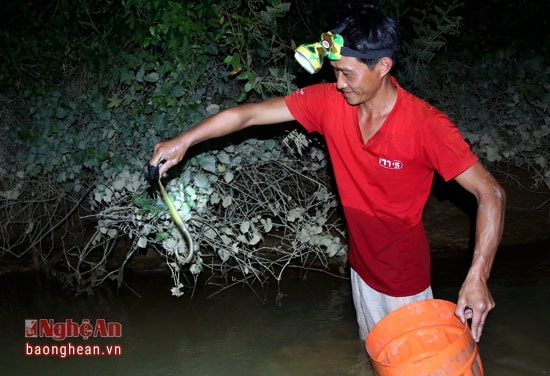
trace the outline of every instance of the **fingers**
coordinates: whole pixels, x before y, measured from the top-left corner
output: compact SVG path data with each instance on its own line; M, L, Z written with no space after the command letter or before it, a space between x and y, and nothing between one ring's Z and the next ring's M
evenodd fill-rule
M178 163L180 161L176 162L172 159L163 159L159 161L159 173L160 177L163 177L169 169Z
M471 330L473 339L477 342L479 342L483 329L487 315L487 313L482 314L481 312L478 313L474 310L472 319L471 324Z
M459 301L456 307L455 314L460 320L463 323L472 318L473 314L473 310L471 308L467 307L465 303L461 303L459 299Z
M476 328L472 325L472 335L473 339L478 343L481 337L485 322L484 319L482 322L481 320Z
M457 305L455 313L462 323L464 323L468 320L472 320L470 326L472 337L474 341L479 342L485 323L488 313L491 308L485 306L472 309L472 308Z
M163 159L163 154L162 141L161 143L157 143L154 147L154 151L152 156L148 164L150 166L156 166L160 167L161 162Z
M158 176L163 177L169 169L178 163L182 158L182 152L179 150L177 142L173 140L168 141L160 142L155 145L153 154L149 162L148 161L149 166L158 167Z

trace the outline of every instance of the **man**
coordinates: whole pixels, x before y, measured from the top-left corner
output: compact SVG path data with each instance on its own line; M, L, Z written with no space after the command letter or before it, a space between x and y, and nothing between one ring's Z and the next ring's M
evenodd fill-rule
M324 33L319 43L301 46L297 51L297 60L311 72L318 70L324 58L328 58L336 76L336 83L323 83L300 89L288 96L230 108L204 120L176 137L156 145L149 165L159 166L161 176L170 168L181 161L189 147L205 140L226 135L253 125L277 124L296 120L310 132L319 132L326 139L348 228L352 291L361 337L363 341L376 322L393 310L412 301L433 298L430 283L430 258L428 242L422 222L422 212L429 195L434 172L439 173L446 181L453 179L476 197L478 204L474 253L472 263L458 296L456 314L463 322L470 318L473 338L479 340L488 313L496 305L486 284L501 237L504 218L505 192L494 178L479 161L447 116L401 88L390 74L401 42L397 23L377 9L369 6L354 12L331 32Z

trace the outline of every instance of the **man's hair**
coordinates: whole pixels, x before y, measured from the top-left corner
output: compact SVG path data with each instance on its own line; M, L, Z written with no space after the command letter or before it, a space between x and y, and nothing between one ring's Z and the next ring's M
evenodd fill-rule
M344 39L344 45L360 52L365 52L375 50L383 50L387 49L393 51L389 57L396 63L396 56L401 46L401 34L396 21L385 14L382 10L371 5L364 5L350 10L339 25L333 30L339 30ZM379 60L358 59L369 66L372 70Z

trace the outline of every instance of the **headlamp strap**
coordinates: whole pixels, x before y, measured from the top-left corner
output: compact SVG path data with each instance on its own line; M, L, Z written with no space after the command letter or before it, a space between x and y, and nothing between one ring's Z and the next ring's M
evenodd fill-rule
M325 50L325 56L329 58L329 60L340 60L341 56L353 57L361 59L373 60L377 60L383 57L392 55L393 51L389 49L375 50L370 50L366 52L361 52L348 47L344 45L344 38L335 30L321 34L321 44Z
M333 61L340 60L342 56L353 57L364 60L378 60L383 57L388 56L392 56L393 52L391 49L371 50L365 52L361 52L350 48L344 45L344 39L342 35L337 32L341 29L326 32L322 34L320 42L300 45L296 50L295 57L304 68L310 73L318 72L321 68L325 57Z

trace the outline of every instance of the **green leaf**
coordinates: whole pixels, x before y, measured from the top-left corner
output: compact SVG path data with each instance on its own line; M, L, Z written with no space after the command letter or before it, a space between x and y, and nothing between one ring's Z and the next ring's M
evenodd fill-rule
M148 82L154 83L158 81L160 77L159 78L159 74L155 72L151 72L144 76L144 80Z
M200 167L206 171L213 173L217 173L216 164L216 159L213 155L209 154L206 154L200 157Z
M66 109L61 107L57 107L56 112L56 117L59 119L63 119L68 116L67 115L68 113Z
M194 178L194 184L199 188L207 188L210 186L210 182L208 178L203 174L196 174Z

